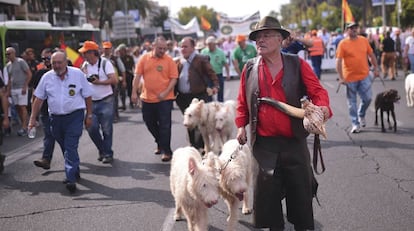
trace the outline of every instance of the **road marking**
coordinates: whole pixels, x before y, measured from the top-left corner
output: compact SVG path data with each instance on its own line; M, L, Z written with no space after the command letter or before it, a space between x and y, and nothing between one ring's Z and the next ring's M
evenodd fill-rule
M32 142L24 145L12 151L7 153L6 161L5 162L5 166L6 166L10 165L19 160L25 159L27 157L33 154L33 152L42 148L43 146L43 142L37 141L36 142Z
M173 216L174 216L175 208L171 208L173 209L170 209L164 221L162 226L161 231L169 231L173 230L173 229L175 222Z

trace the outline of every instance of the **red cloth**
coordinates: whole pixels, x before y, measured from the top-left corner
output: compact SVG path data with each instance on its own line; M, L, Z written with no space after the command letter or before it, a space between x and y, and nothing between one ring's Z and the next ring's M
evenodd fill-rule
M267 104L260 104L258 108L258 113L257 134L261 136L276 136L293 137L289 116L274 107ZM300 58L300 62L302 79L307 89L307 95L315 105L322 106L327 106L330 111L329 104L329 99L327 91L322 87L318 79L309 64ZM284 73L283 69L277 74L275 80L273 81L269 70L266 64L262 59L259 65L259 81L260 97L270 96L272 98L286 103L286 98L282 86L282 77ZM246 100L245 81L246 70L244 67L240 82L240 87L238 97L237 113L235 121L238 128L246 126L249 122L249 113ZM331 110L330 113L332 115Z

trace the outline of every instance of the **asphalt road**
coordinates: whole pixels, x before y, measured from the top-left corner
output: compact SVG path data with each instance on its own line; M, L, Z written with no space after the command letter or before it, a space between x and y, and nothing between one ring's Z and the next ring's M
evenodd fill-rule
M85 131L82 137L79 148L81 163L81 177L76 194L70 195L61 182L64 177L62 153L57 145L51 169L47 171L34 166L33 161L42 155L41 132L34 140L14 135L5 138L2 150L7 156L5 172L0 176L0 231L41 230L148 230L177 231L186 230L186 221L173 221L174 201L169 189L169 163L162 163L159 156L153 154L155 145L153 140L142 121L142 117L139 109L129 109L121 114L121 121L114 126L114 144L115 160L112 165L106 165L97 161L98 153ZM372 103L366 116L367 126L360 134L349 134L350 126L347 110L344 86L335 94L337 86L336 73L322 73L322 83L329 91L334 116L327 124L328 139L322 141L322 150L325 160L326 172L318 176L319 186L319 198L321 205L314 204L316 230L350 230L367 231L414 230L414 144L413 140L414 128L414 108L406 108L403 77L399 77L396 81L385 80L385 88L395 88L401 93L401 101L396 107L398 126L397 133L389 132L381 133L380 128L374 125L374 111ZM227 213L225 204L221 201L209 211L209 230L216 231L225 230ZM186 145L186 134L180 113L177 108L173 113L173 126L172 145L173 149ZM238 89L238 79L225 82L225 99L235 99ZM251 216L241 213L237 230L254 230ZM375 94L385 89L378 79L372 83ZM286 230L293 230L292 225L286 224ZM312 135L308 144L312 145Z

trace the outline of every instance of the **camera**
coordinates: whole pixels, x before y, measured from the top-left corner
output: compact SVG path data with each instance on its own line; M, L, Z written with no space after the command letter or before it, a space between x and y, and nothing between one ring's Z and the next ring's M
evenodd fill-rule
M89 75L91 76L87 77L87 79L89 82L93 82L98 79L99 79L99 76L96 74L92 74L94 75Z

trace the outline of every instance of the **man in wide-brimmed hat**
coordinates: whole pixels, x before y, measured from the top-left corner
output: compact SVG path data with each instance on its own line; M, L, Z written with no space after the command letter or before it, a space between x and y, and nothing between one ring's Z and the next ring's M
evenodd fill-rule
M238 129L237 138L240 144L245 144L247 140L246 126L250 124L251 133L249 137L253 154L260 167L257 179L254 202L254 223L257 228L270 228L270 230L284 230L284 218L282 210L281 200L286 196L286 206L289 212L287 216L288 221L294 224L296 230L314 229L312 197L317 191L312 189L317 185L310 165L309 154L306 138L309 133L304 129L303 120L291 117L269 104L264 103L258 104L261 97L269 97L274 101L280 101L296 107L301 107L301 99L306 95L312 100L313 104L320 106L326 120L332 115L329 105L328 93L321 85L307 62L297 56L281 52L281 42L289 36L289 32L282 27L276 18L267 16L260 21L249 35L250 39L256 41L258 57L250 60L246 64L242 73L238 98L236 122Z

